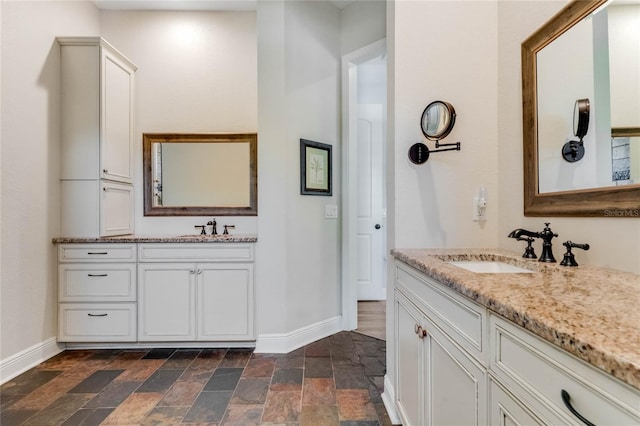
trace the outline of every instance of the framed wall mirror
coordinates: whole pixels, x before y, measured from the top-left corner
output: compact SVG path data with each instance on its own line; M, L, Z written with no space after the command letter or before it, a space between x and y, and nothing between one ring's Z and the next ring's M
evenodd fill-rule
M143 135L144 216L257 216L257 134L253 133L240 134L232 133L198 134L164 134L147 133Z
M572 1L543 26L522 43L523 132L524 144L524 215L532 216L640 217L640 180L633 177L633 173L616 173L616 168L626 160L630 165L629 171L640 167L640 138L633 136L640 127L640 59L637 54L640 49L640 3L621 0ZM583 139L585 154L581 161L569 162L562 157L562 147L575 136L573 127L575 102L579 99L590 99L590 109L588 129ZM618 148L625 143L620 135L627 135L627 148ZM628 158L621 162L619 157L625 149Z

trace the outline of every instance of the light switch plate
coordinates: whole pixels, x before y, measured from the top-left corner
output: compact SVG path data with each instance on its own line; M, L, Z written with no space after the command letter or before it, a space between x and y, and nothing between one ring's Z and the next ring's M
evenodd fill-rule
M325 218L330 219L337 219L338 217L338 205L329 204L325 206Z

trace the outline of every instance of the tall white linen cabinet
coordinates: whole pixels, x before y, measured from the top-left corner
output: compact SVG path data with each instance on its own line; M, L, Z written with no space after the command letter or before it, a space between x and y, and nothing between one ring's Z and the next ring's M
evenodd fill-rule
M137 67L120 52L100 37L66 37L57 39L60 46L62 138L61 157L61 234L67 237L94 237L132 234L134 230L134 170L133 115L134 75Z

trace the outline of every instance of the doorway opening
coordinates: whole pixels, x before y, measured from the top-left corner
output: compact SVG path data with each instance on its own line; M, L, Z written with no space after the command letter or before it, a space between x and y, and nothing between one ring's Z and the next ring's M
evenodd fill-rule
M342 294L343 328L349 330L358 330L358 304L370 314L377 309L383 309L374 316L382 323L374 326L384 330L384 303L373 303L386 300L386 213L385 174L386 120L387 112L386 43L384 39L344 56L342 64L343 82L342 90L343 110L343 184L342 247L343 251L342 268Z

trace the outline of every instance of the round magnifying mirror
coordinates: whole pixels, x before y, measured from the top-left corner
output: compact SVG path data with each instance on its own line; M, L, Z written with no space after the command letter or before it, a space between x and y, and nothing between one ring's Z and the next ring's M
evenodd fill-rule
M421 128L425 137L430 140L440 140L447 136L451 131L455 123L455 119L456 115L453 106L447 102L441 101L434 101L427 106L423 112L421 118Z
M586 135L588 130L590 109L590 104L589 99L578 99L574 106L574 114L573 127L574 135L581 140Z

